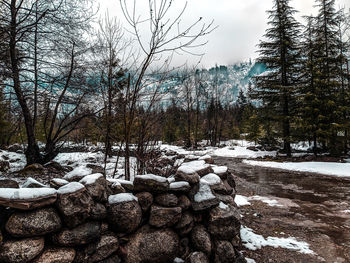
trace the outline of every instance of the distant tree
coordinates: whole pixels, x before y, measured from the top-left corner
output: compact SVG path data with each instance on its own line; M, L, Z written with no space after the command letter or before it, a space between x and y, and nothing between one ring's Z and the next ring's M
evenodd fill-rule
M295 20L294 15L296 11L289 5L289 0L274 0L274 5L272 10L268 11L269 15L269 27L264 36L266 40L261 41L259 45L260 51L260 55L257 61L265 64L270 71L256 77L256 85L253 93L255 98L261 101L264 106L272 107L272 111L276 120L280 122L281 126L284 150L289 157L291 154L291 145L290 147L291 136L290 127L294 109L294 102L296 87L298 80L299 57L298 40L300 36L300 24Z

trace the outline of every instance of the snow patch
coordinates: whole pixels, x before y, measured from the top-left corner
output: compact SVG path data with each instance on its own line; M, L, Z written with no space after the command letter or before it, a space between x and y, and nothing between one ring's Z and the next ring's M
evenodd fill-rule
M284 163L273 162L248 160L244 160L243 163L255 166L267 167L288 170L292 171L307 172L316 173L341 177L350 177L350 163L323 162L282 162Z
M22 186L23 188L27 188L30 184L34 184L38 185L42 187L48 187L48 186L41 183L35 179L31 177L29 177Z
M152 174L147 174L145 175L136 175L135 178L138 178L147 180L151 180L156 181L162 183L168 182L167 178L160 176L159 176Z
M190 184L188 182L184 181L177 181L179 182L174 182L170 183L169 187L171 188L169 189L177 189L185 187L190 187Z
M99 173L95 173L97 174L91 174L86 176L79 181L81 183L85 185L87 185L95 183L99 178L103 177L103 174Z
M211 174L207 174L200 179L205 181L210 185L217 185L221 183L221 180L219 176L213 173L209 173Z
M71 172L67 173L64 177L64 179L68 179L67 180L71 179L75 177L81 177L81 178L92 173L92 169L88 168L84 165L85 166L78 166L74 168Z
M204 160L195 160L197 161L186 162L181 165L178 169L179 172L182 172L186 174L192 174L196 172L206 168L210 166L209 164L206 164Z
M219 166L213 165L212 168L214 173L217 174L223 174L227 172L228 171L228 167L226 166Z
M56 178L52 179L53 182L59 184L68 184L69 182L67 180L59 178Z
M222 202L219 203L219 208L220 208L225 210L229 208L229 206Z
M234 201L238 207L242 206L251 205L251 204L248 200L248 198L242 195L236 195Z
M226 147L214 150L210 153L213 155L221 157L241 158L255 158L269 156L276 156L276 151L256 151L248 150L246 146L234 146L234 148L230 147Z
M254 195L256 196L248 197L248 200L256 201L260 201L267 204L272 207L283 207L283 205L279 204L277 200L267 198L267 197L260 196Z
M213 194L209 185L206 181L201 179L199 183L199 189L197 193L195 194L194 199L195 202L201 202L214 199L216 198Z
M284 238L272 237L268 237L266 239L261 235L253 233L253 230L247 227L241 226L240 232L243 245L248 249L253 250L260 249L265 246L269 246L277 248L278 247L284 248L296 251L300 253L307 254L315 254L309 247L308 243L302 241L298 241L293 237Z

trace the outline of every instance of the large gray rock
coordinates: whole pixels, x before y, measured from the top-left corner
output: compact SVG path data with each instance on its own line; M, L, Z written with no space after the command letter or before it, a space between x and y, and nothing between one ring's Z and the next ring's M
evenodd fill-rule
M67 247L83 245L96 241L100 236L100 232L101 228L100 223L96 222L88 222L71 229L65 229L53 235L53 241L57 244L61 245L62 246L69 246Z
M176 195L168 193L164 193L156 196L155 201L158 205L168 207L173 207L177 206L178 202L178 199Z
M179 248L179 239L176 233L170 229L152 229L146 225L137 231L135 235L132 236L129 242L126 247L127 251L126 263L141 263L146 262L159 263L172 262L177 255Z
M200 177L197 172L190 173L186 173L181 171L177 171L175 175L175 180L178 181L183 181L188 182L188 183L193 185L198 183L200 179Z
M59 211L62 215L64 221L68 227L72 228L84 222L90 215L94 202L85 187L81 184L76 182L72 182L58 189L58 196L56 204Z
M180 236L184 236L188 234L192 229L194 225L194 222L192 214L188 211L187 211L182 214L181 218L175 226L175 228Z
M138 192L142 192L144 191L148 192L155 193L165 192L169 190L169 183L167 179L167 178L151 174L147 174L147 175L136 175L133 183L134 185L134 191Z
M104 202L107 201L107 181L101 173L96 173L98 174L94 174L88 175L81 179L79 182L83 184L86 188L91 197L96 201L100 202Z
M136 230L141 223L142 215L142 210L138 202L136 197L131 194L123 193L109 197L108 217L107 218L109 223L112 230L118 233L130 233Z
M143 212L147 212L153 203L153 195L151 193L147 192L140 192L142 193L137 193L136 196L141 207Z
M212 209L209 214L208 227L209 233L216 238L222 240L232 240L235 236L239 234L240 230L240 224L239 220L240 216L236 208L228 204L226 208L217 207Z
M194 227L191 233L191 240L193 245L196 250L201 251L208 255L210 255L212 250L212 244L210 236L206 229L203 225L198 225Z
M0 262L9 263L24 263L29 262L41 253L44 248L44 238L26 238L28 239L15 240L11 240L4 242L0 248Z
M72 248L67 248L61 247L63 248L56 247L58 248L49 248L45 249L43 253L37 258L32 262L35 263L72 263L74 260L76 253L76 251Z
M216 241L215 244L214 254L215 262L220 263L230 263L235 262L235 257L236 259L235 252L235 251L232 245L229 241Z
M155 205L152 205L150 213L149 224L156 227L160 227L171 226L175 224L180 220L181 216L181 208L179 207L167 208Z
M105 259L107 258L117 251L119 247L119 243L118 239L114 234L110 233L108 234L102 235L100 239L96 242L90 244L80 251L78 253L76 259L75 257L75 262L88 263L100 262Z
M209 263L209 260L207 256L202 252L192 252L186 260L186 263Z
M90 215L90 218L94 220L102 220L106 218L107 216L107 210L105 206L103 204L99 203L95 203L92 207Z
M25 212L17 212L13 213L9 219L6 224L6 231L15 237L28 237L44 235L60 230L62 225L61 220L55 209L51 208L44 208L36 210Z
M191 202L187 196L185 195L181 195L178 199L178 206L182 208L183 211L188 210L191 206Z

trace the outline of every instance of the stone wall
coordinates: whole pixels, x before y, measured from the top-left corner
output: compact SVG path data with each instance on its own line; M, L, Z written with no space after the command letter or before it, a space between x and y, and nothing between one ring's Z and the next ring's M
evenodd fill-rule
M143 262L189 262L193 263L210 262L247 262L237 249L240 242L239 233L240 229L239 214L234 205L235 186L233 176L226 170L214 172L210 166L197 166L192 161L192 166L181 166L174 175L168 178L151 174L135 177L133 184L122 180L105 179L102 174L94 174L83 177L70 178L71 182L61 179L55 179L50 182L51 188L8 188L17 186L7 179L0 182L0 209L0 262L16 262L20 263L31 262L39 263L50 262L62 263L69 262L107 262L111 263L122 262L134 263Z

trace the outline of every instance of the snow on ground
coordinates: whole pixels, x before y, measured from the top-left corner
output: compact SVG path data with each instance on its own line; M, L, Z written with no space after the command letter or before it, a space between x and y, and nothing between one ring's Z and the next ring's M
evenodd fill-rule
M337 176L342 177L350 177L350 163L323 162L271 162L259 161L249 160L245 160L242 162L250 165L282 169L293 171L306 172L317 173L321 174Z
M240 232L243 245L248 249L253 250L260 249L265 246L269 246L277 248L278 247L284 248L296 251L300 253L307 254L316 254L309 248L309 244L303 241L299 241L292 237L285 238L271 237L267 237L266 239L261 235L254 233L253 230L247 227L241 226Z
M240 195L235 195L235 197L234 201L238 207L242 206L251 205L251 203L249 202L247 197Z
M255 195L255 196L248 197L248 200L251 201L260 201L267 204L268 206L275 207L283 207L283 205L279 204L277 200L266 198L268 197L259 196Z
M276 151L253 151L246 148L246 146L236 146L232 147L228 146L226 147L217 149L212 151L211 154L215 156L223 157L240 158L255 158L269 156L276 156Z
M10 164L10 168L8 172L13 172L24 168L26 164L26 162L25 155L20 153L10 152L2 150L0 150L0 160L7 160L11 161ZM1 176L1 171L0 174Z

